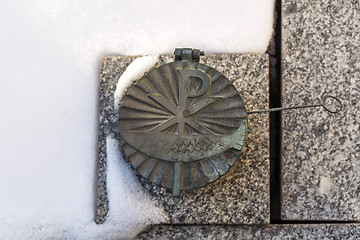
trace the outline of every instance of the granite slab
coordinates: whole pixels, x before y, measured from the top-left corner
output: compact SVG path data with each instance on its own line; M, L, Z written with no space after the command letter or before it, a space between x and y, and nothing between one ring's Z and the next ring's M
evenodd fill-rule
M145 239L149 240L154 239L158 240L179 239L200 240L210 239L208 240L223 239L259 240L268 239L276 240L297 239L316 240L320 239L324 240L329 239L341 239L352 240L359 239L360 233L360 224L287 224L285 225L250 226L245 225L241 226L228 225L222 226L217 225L215 226L204 225L192 226L179 226L173 225L159 226L155 226L148 231L138 235L136 239L141 240Z
M282 100L283 106L318 103L320 98L325 94L336 96L342 101L344 110L337 114L331 114L321 109L309 109L298 111L283 111L282 162L282 219L289 220L360 220L360 214L360 68L360 5L358 0L306 0L300 1L284 0L282 4Z
M139 180L154 200L163 206L169 216L169 223L194 224L267 224L269 217L269 133L268 114L257 114L248 116L249 127L252 131L248 135L246 146L239 160L231 167L229 171L218 180L204 187L182 192L179 197L173 197L170 190L154 184L138 175ZM246 55L230 54L228 55L207 55L201 58L200 62L215 68L226 76L235 86L244 100L247 111L268 108L268 55ZM117 115L114 109L114 93L117 81L127 67L136 57L116 56L102 58L100 80L100 102L99 106L100 112L99 149L97 212L97 223L105 221L108 210L108 201L106 193L106 136L112 132L116 131ZM161 56L157 66L174 60L171 56Z

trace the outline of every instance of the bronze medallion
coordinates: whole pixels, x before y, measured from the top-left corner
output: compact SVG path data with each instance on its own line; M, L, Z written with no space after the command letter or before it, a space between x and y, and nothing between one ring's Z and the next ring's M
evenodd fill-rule
M245 143L247 128L247 114L243 101L235 88L225 76L213 68L198 62L201 54L200 50L190 49L175 49L175 62L163 65L154 69L145 75L134 84L127 93L119 109L119 132L124 141L122 148L124 155L142 176L157 184L172 189L173 195L177 196L181 190L187 190L203 186L215 180L222 175L233 165Z

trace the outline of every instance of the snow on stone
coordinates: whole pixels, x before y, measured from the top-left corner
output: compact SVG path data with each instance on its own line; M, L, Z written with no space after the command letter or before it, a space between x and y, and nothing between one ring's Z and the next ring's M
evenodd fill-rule
M135 175L129 164L128 164L123 160L118 146L118 142L110 136L108 136L106 142L108 162L107 181L109 187L108 189L109 205L110 209L106 225L112 224L116 225L118 229L122 229L121 233L114 235L114 239L118 238L135 237L147 225L165 222L167 216L145 192L143 187L138 181L134 181ZM127 207L127 209L119 209L116 205L120 203Z
M140 55L172 53L175 47L187 47L203 49L207 53L247 52L262 53L266 50L272 33L273 15L273 0L244 0L214 1L188 0L173 2L163 0L103 1L69 0L56 1L34 0L3 1L0 10L0 75L0 153L0 192L1 200L0 239L100 239L129 238L147 224L154 224L164 220L163 212L145 193L128 167L122 166L123 162L114 155L109 164L109 184L110 209L108 221L103 225L94 224L96 167L97 158L98 102L100 57L106 55ZM111 139L107 144L114 144Z
M319 189L318 189L320 194L329 194L330 192L333 188L334 184L332 179L328 177L322 176L321 175L319 185Z
M114 93L114 107L117 111L120 102L127 90L133 83L135 81L142 77L144 74L153 68L159 59L158 55L154 56L145 56L136 58L126 69L120 77L117 84L116 89Z

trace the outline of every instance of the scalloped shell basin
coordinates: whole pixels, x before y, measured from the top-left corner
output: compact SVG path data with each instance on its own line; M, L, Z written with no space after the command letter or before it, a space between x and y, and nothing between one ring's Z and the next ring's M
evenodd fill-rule
M168 188L173 188L174 180L174 165L180 163L180 190L203 186L215 180L232 166L237 159L245 142L247 130L247 119L245 106L238 92L228 79L218 71L201 63L176 61L172 63L166 64L152 70L141 78L130 88L119 109L119 131L123 140L122 149L125 156L139 173L144 177L155 183Z

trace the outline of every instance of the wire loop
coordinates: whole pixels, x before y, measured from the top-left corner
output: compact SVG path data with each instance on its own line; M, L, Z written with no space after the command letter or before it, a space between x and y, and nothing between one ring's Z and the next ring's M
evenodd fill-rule
M341 111L343 107L342 103L341 102L337 97L329 95L327 95L323 97L323 102L322 100L321 106L327 111L331 113L337 113ZM326 101L329 99L333 99L338 103L340 107L336 110L331 110L327 104L326 105Z
M320 107L320 106L328 112L335 114L336 113L340 112L343 108L343 106L341 102L337 97L329 95L326 95L322 97L322 102L319 104L308 105L296 106L284 107L267 109L251 111L247 112L247 114L252 114L263 113L279 111L287 110L300 109L309 108ZM332 99L336 101L339 105L339 106L340 107L335 110L331 110L329 104L325 103L328 99Z

